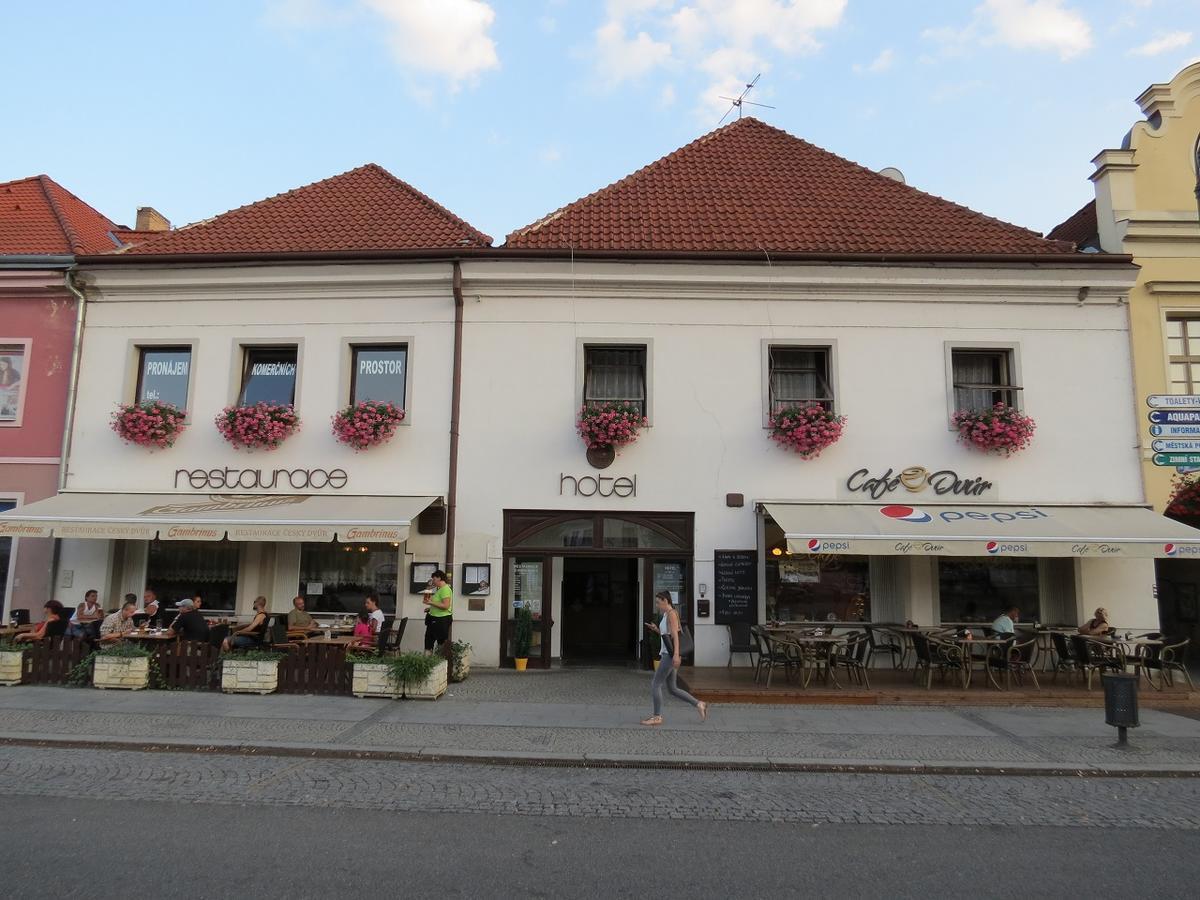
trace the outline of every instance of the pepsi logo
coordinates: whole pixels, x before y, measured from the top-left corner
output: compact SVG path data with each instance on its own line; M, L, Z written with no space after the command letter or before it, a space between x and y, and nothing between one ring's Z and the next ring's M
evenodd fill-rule
M1166 555L1170 556L1174 556L1178 553L1178 549L1175 544L1171 543L1164 544L1164 551Z
M880 508L881 514L888 518L915 523L929 523L932 519L930 514L918 508L902 505L888 505Z
M818 552L821 548L821 542L818 538L809 540L807 545L810 552Z
M991 554L995 554L999 552L1000 547L998 543L994 541L988 541L985 548L987 553Z

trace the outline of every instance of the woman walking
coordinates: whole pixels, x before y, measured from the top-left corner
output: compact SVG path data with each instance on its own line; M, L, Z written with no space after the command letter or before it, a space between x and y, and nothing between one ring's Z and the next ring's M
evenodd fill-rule
M680 648L680 622L678 614L672 605L671 596L668 592L662 591L655 595L656 608L661 617L658 624L646 623L647 628L662 637L660 664L654 674L651 685L653 714L640 722L647 726L658 726L663 723L662 710L662 691L664 684L672 695L688 703L697 709L701 720L707 717L708 706L677 686L677 671L681 663Z

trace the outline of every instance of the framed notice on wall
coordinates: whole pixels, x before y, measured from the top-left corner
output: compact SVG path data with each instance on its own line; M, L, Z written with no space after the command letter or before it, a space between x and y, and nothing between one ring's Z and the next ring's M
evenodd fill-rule
M715 550L714 555L714 623L719 624L744 623L753 624L757 623L758 601L758 554L756 550Z
M431 581L433 573L439 569L439 562L413 562L411 569L411 576L410 593L419 594L428 589L432 591L433 587Z
M464 563L463 568L462 593L469 597L485 597L490 595L490 564L484 563Z

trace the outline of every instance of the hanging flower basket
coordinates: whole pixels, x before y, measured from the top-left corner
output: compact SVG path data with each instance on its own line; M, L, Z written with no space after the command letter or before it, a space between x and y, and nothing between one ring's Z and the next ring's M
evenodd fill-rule
M983 451L1008 456L1026 448L1032 440L1037 425L1032 418L1021 413L1014 407L1001 402L986 410L959 410L953 414L952 423L957 430L960 441L969 447Z
M1200 517L1200 478L1194 475L1177 475L1172 478L1172 492L1165 511L1168 516L1179 519Z
M216 428L226 440L236 448L273 450L278 448L287 438L300 429L300 419L291 404L273 404L261 402L252 406L228 406L215 419Z
M781 446L796 453L804 460L816 458L822 451L838 441L843 433L845 417L839 416L817 404L804 407L795 407L782 410L771 417L769 423L772 438Z
M186 428L186 412L171 404L152 401L146 401L141 403L120 405L112 415L111 427L124 442L146 447L163 449L171 447Z
M332 432L339 441L357 450L363 450L383 444L390 440L405 416L405 411L390 402L364 401L346 407L335 414L332 420Z
M649 423L636 405L624 403L602 403L581 407L577 422L577 431L590 452L616 448L632 443L637 440L639 430Z

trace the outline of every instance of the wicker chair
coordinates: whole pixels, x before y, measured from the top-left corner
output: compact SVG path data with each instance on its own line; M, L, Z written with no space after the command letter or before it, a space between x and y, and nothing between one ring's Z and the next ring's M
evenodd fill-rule
M1174 680L1171 672L1182 672L1190 691L1195 689L1186 665L1187 649L1191 639L1185 639L1176 643L1159 646L1146 646L1142 652L1128 660L1139 674L1144 674L1153 689L1162 690L1164 686L1173 685ZM1159 672L1159 684L1155 684L1153 677L1155 671Z
M1085 677L1088 691L1092 689L1092 678L1095 673L1107 671L1124 672L1124 660L1112 654L1113 647L1081 635L1071 635L1071 645L1076 667Z
M865 633L850 632L845 643L833 648L830 655L831 666L844 668L849 678L859 685L870 688L868 671L870 666L869 655L872 646L869 630Z
M1006 690L1010 689L1014 674L1018 683L1023 685L1025 674L1030 676L1036 688L1040 690L1040 684L1037 678L1035 665L1038 637L1035 635L1020 643L1012 642L994 647L987 660L987 667L995 672L1003 672Z
M765 669L766 679L765 684L769 688L774 668L782 666L786 678L790 679L793 672L802 667L802 663L795 651L795 645L780 640L771 636L765 629L755 626L752 631L759 641L760 651L755 673L755 681L757 682Z
M902 669L904 665L904 648L901 643L899 637L884 630L880 630L880 635L876 635L876 628L869 624L865 624L865 629L868 647L866 657L866 667L871 667L875 654L890 655L893 669ZM881 636L887 638L881 640Z

